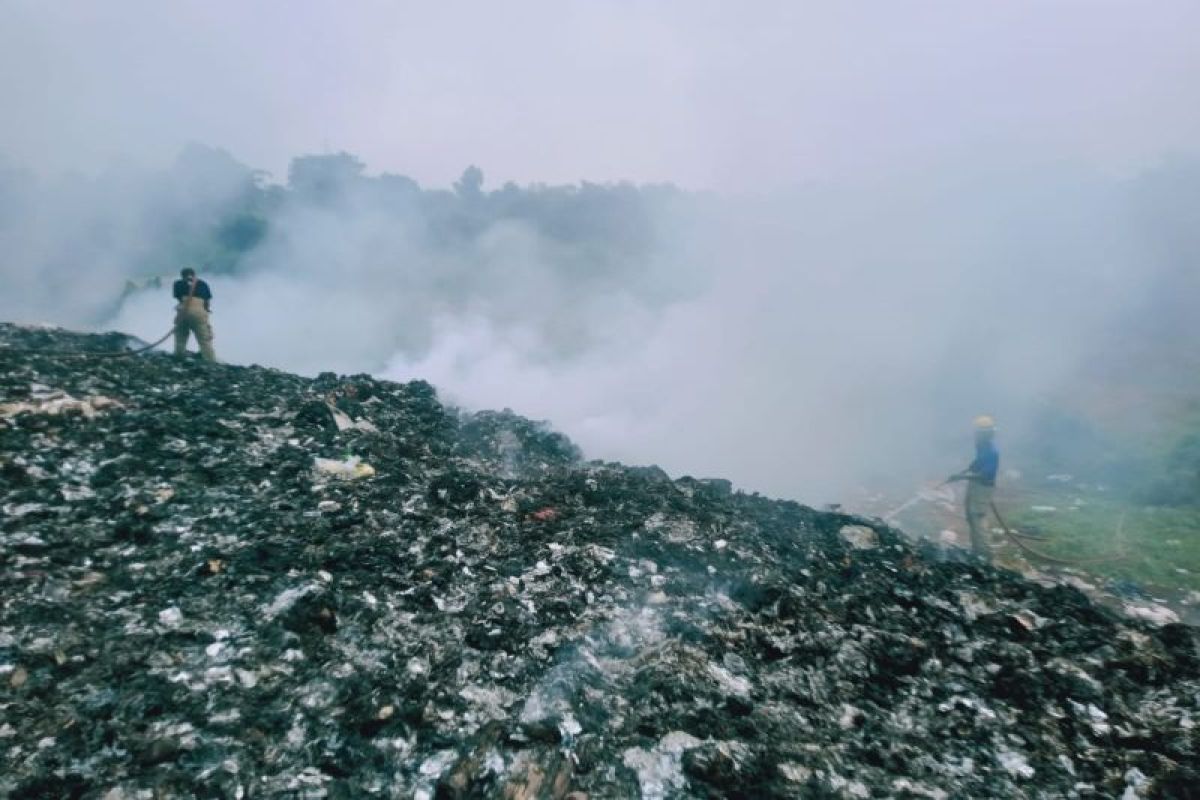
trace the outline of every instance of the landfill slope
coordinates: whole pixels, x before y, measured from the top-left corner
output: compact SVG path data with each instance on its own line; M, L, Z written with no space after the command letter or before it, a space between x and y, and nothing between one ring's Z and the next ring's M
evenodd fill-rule
M157 355L118 358L39 355L37 349L112 351L127 339L0 325L0 795L23 798L292 797L714 798L827 797L1196 797L1200 782L1200 650L1194 628L1122 619L1071 588L1042 588L1016 575L915 550L884 524L731 491L724 480L670 479L662 470L585 461L566 438L510 412L465 414L441 404L430 385L326 374L312 380L260 367L214 366ZM350 470L346 476L320 470L317 458Z

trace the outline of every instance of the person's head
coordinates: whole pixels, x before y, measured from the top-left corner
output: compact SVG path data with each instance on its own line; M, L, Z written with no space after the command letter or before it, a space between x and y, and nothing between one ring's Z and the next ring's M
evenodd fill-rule
M996 428L994 419L986 415L982 415L975 418L973 422L976 442L981 442L990 441L994 437Z
M182 269L180 274L182 279L189 281L195 279L196 275L195 269L191 267L187 267Z

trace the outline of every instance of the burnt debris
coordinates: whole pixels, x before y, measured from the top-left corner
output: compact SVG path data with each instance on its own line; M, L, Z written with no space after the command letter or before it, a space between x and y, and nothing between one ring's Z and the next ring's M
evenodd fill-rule
M212 366L160 356L70 360L15 350L97 350L120 340L0 325L0 794L22 798L293 797L553 798L668 797L1195 797L1200 783L1200 655L1194 628L1123 619L1068 587L1044 588L1001 570L925 558L883 523L736 492L724 480L671 479L660 470L585 461L565 437L510 412L465 414L444 406L427 383L395 384L365 376L303 378L260 367Z

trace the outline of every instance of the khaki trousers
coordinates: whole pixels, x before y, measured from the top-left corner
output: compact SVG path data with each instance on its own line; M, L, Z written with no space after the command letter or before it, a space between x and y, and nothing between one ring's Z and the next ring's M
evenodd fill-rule
M194 334L203 359L210 362L216 361L213 345L213 336L208 314L200 298L185 298L177 309L174 327L175 355L182 356L186 354L189 334Z
M991 554L988 533L984 526L984 522L990 510L994 492L994 487L975 481L968 481L965 499L965 513L973 551L987 562L991 563Z

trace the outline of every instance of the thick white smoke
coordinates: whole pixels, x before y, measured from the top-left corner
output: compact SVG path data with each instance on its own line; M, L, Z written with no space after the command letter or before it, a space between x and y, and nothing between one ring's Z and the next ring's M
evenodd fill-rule
M471 210L506 195L514 204L534 196L511 186L490 197L475 185L422 194L401 180L351 178L307 193L300 182L270 202L267 235L240 259L234 274L211 274L217 354L229 362L264 364L311 374L324 370L430 380L449 399L471 409L507 407L554 423L594 457L660 465L671 472L727 476L741 486L814 502L839 499L859 486L910 485L961 465L969 418L982 411L999 415L1010 439L1021 434L1037 401L1075 380L1079 366L1101 354L1156 287L1168 259L1151 247L1160 233L1146 231L1137 194L1155 182L1117 180L1084 169L1011 162L1005 169L947 165L941 170L757 196L650 194L596 187L550 190L551 204L597 202L556 236L541 223ZM145 274L144 241L161 241L180 220L219 219L213 210L246 187L230 174L210 187L197 180L189 193L144 192L32 212L34 225L7 229L20 245L7 263L19 292L9 295L3 316L118 328L152 340L171 324L169 285L131 293L109 317L124 276ZM570 233L580 219L636 207L607 240ZM445 219L430 209L443 204L460 210ZM170 278L178 264L151 264ZM107 231L98 244L86 232Z
M460 328L448 323L431 351L416 358L400 354L386 372L399 377L425 376L468 407L510 406L556 422L596 457L658 463L671 471L729 476L743 486L811 501L839 499L858 486L911 485L955 468L969 453L968 420L981 411L1000 415L1008 431L1019 436L1038 400L1067 385L1145 291L1140 245L1115 185L1074 170L1059 174L1027 173L921 176L842 189L816 189L787 196L711 200L720 211L692 232L694 267L704 289L663 309L650 327L629 325L618 315L607 325L630 333L625 344L585 353L564 363L546 364L479 322Z

